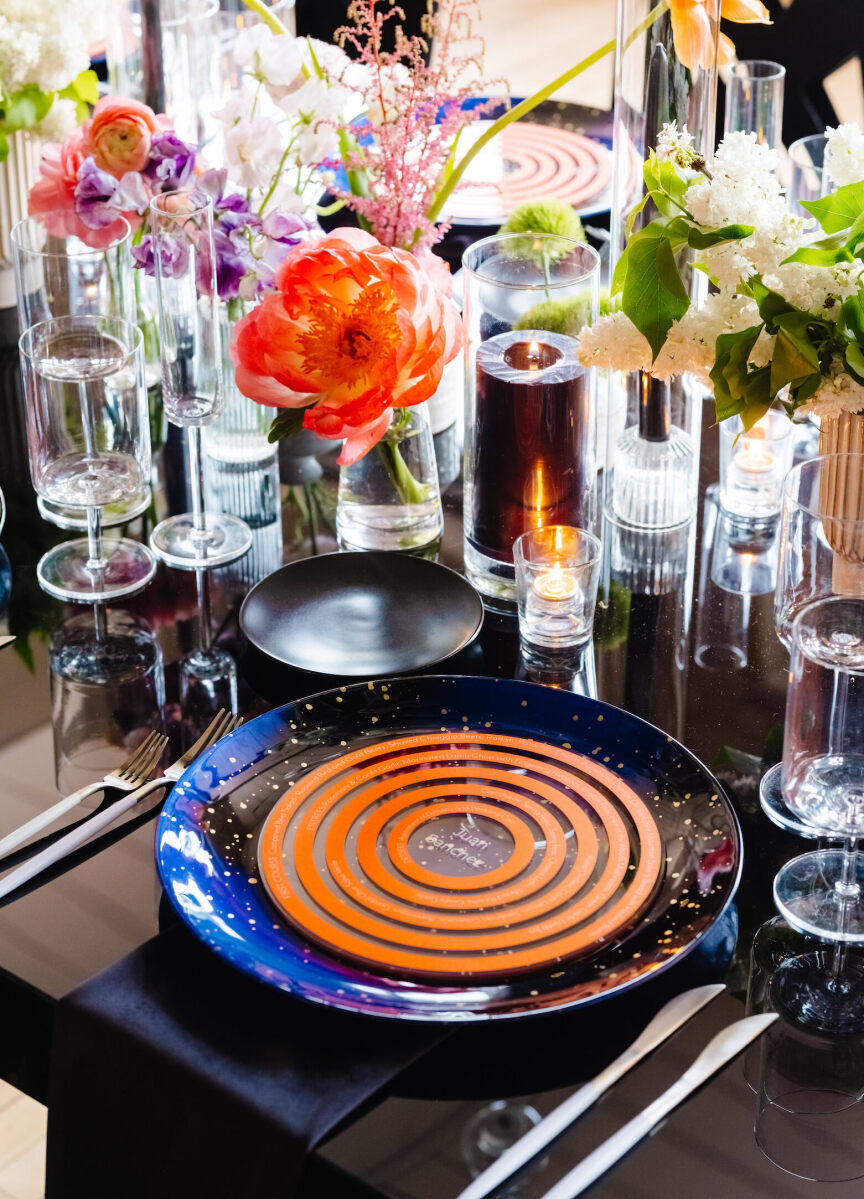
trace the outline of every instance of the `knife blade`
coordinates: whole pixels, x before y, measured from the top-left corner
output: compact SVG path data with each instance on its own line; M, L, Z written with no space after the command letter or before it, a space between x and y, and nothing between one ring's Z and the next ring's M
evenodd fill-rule
M684 1074L656 1100L590 1154L543 1195L541 1199L573 1199L585 1191L643 1139L677 1107L713 1075L725 1066L777 1019L777 1013L768 1013L745 1018L728 1026L713 1038Z
M616 1059L599 1074L566 1099L510 1147L462 1191L457 1199L481 1199L520 1169L574 1121L619 1079L687 1022L697 1012L726 988L723 984L713 984L686 991L667 1002L651 1020L636 1040Z
M1 650L14 642L16 638L13 636L6 635L4 636L0 636L0 650Z

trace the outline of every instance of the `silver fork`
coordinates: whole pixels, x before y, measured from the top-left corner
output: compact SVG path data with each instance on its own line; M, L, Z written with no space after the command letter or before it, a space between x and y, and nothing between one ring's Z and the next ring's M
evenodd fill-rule
M147 780L161 757L168 742L168 737L155 731L150 733L131 755L118 767L106 775L103 780L86 785L53 805L16 829L0 840L0 857L6 855L83 802L86 798L108 788L113 788L123 791L133 791Z
M103 831L136 806L147 796L179 779L192 762L206 749L236 728L243 720L221 709L199 739L175 762L166 769L163 777L153 779L91 818L8 874L0 883L0 899L37 875L43 870L59 861Z

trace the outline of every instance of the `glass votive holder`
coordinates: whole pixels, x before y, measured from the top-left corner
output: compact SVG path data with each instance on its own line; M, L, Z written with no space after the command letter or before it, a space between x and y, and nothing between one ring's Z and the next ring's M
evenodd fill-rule
M601 546L598 539L586 531L567 525L553 525L523 533L515 542L513 549L516 577L520 638L525 644L559 649L583 645L591 638L601 559Z
M761 518L778 515L781 511L783 482L791 466L794 447L793 426L786 414L773 408L746 433L739 416L721 422L719 427L720 445L720 504L724 511L736 516Z

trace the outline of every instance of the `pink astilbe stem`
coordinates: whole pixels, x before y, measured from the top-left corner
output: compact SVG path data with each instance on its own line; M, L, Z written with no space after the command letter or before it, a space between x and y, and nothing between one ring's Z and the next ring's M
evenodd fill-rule
M482 44L472 31L477 11L476 0L432 0L423 24L422 36L407 36L399 23L394 28L394 51L385 51L382 44L387 21L405 21L404 11L386 0L354 0L347 13L351 23L336 32L341 44L352 46L366 71L366 82L360 86L367 111L376 114L370 127L349 127L354 135L372 134L372 142L349 155L345 167L364 174L368 195L338 192L345 203L366 221L380 242L422 253L438 241L446 230L427 215L451 162L452 147L462 130L500 102L490 99L466 111L465 102L489 93L491 85L482 79ZM431 46L432 62L425 61Z

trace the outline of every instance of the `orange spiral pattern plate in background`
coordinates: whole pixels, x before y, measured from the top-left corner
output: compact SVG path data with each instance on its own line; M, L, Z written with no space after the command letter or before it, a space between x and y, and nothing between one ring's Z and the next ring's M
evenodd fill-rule
M528 737L459 729L397 737L363 745L305 773L275 805L262 831L258 849L260 872L271 897L295 929L338 956L401 975L494 977L525 972L581 956L625 934L638 921L657 890L664 862L661 840L649 802L614 771L592 758Z

